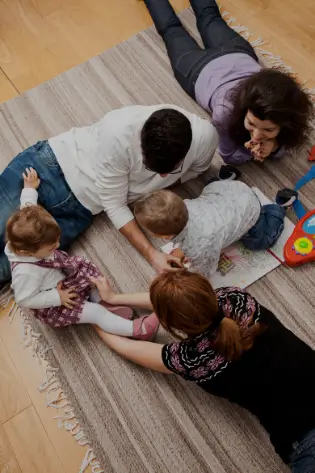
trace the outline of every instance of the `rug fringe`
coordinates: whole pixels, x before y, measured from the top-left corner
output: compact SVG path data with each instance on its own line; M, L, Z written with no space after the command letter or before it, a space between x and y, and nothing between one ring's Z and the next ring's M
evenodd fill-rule
M90 465L93 473L105 473L98 462L87 437L76 418L72 405L62 390L62 386L58 378L58 368L52 366L48 360L47 355L52 346L42 347L40 343L41 334L35 331L31 325L31 315L30 311L20 309L13 300L13 293L8 285L0 293L0 303L1 309L8 309L8 315L11 323L17 314L20 316L22 332L22 346L25 348L31 348L33 356L44 368L44 375L42 383L38 386L38 390L46 395L46 407L50 407L62 412L54 417L58 422L58 428L63 428L71 434L80 446L88 447L82 462L79 473L84 473Z
M10 303L12 303L13 294L11 289L10 284L6 284L0 291L0 306L2 309L6 309Z
M281 56L276 55L260 47L267 43L260 37L253 39L254 34L249 32L247 27L241 24L233 24L237 22L236 18L230 16L228 11L225 10L221 12L222 17L225 18L226 23L235 31L243 36L247 40L251 43L251 44L258 52L263 58L265 63L264 66L274 68L293 75L297 75L293 68L284 63ZM313 100L315 100L315 88L308 88L303 85L303 89L310 95ZM222 5L219 5L220 10Z
M99 465L94 459L94 455L91 449L89 448L86 453L86 454L82 463L81 470L80 468L79 473L84 473L84 472L88 466L91 466L92 468L92 473L104 473L104 470L100 469Z
M46 393L46 406L59 410L63 413L54 417L58 422L58 428L63 428L71 433L80 446L88 446L81 467L78 473L84 473L90 465L92 469L92 473L105 473L101 467L94 454L87 437L76 418L75 413L68 399L62 391L62 387L58 378L58 369L51 366L47 359L47 353L52 347L44 348L40 346L40 342L41 334L34 331L31 324L29 311L22 310L14 303L11 289L8 284L0 292L0 305L2 309L6 309L11 305L8 314L12 322L19 313L23 330L23 344L24 348L32 347L33 355L44 367L45 372L43 381L38 388L40 392ZM222 16L233 30L240 34L252 44L263 58L266 63L265 66L275 68L291 74L296 74L292 67L288 66L283 62L282 57L274 54L260 47L264 45L265 41L260 37L253 39L253 34L248 31L248 28L240 24L234 25L236 19L230 16L229 11L223 11ZM315 88L308 88L303 85L304 89L310 96L315 97Z

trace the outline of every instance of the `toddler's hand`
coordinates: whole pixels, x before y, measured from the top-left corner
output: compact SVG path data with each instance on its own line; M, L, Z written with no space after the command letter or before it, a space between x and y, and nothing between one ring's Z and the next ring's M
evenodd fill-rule
M185 258L185 255L183 251L179 248L175 248L171 251L170 255L174 256L179 258L182 263Z
M152 265L156 270L159 273L170 272L174 272L184 268L180 260L180 258L154 250L153 255L150 261Z
M93 285L94 284L95 285L98 291L100 296L103 301L111 304L116 293L115 292L112 288L108 280L104 277L97 278L91 277L90 279Z
M36 171L32 168L27 168L23 174L24 184L24 188L32 188L36 190L37 190L40 184L40 180L38 176Z
M191 265L190 262L190 261L185 255L183 251L179 248L176 248L171 251L170 255L174 256L178 258L179 258L181 263L184 268L189 269Z
M77 304L75 300L78 296L78 294L74 292L74 288L71 288L63 290L62 287L62 281L60 281L57 286L57 290L59 294L61 302L61 306L62 305L69 309L73 309L73 307Z

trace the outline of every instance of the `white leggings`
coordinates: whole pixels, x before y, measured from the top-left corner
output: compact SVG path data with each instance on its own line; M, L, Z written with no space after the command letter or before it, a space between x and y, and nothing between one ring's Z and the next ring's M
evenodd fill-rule
M99 326L103 331L118 335L124 336L131 337L133 333L133 322L112 313L104 307L98 303L100 300L98 293L95 289L91 291L90 299L96 302L92 302L86 301L84 304L83 309L80 320L78 323L83 324L94 324Z

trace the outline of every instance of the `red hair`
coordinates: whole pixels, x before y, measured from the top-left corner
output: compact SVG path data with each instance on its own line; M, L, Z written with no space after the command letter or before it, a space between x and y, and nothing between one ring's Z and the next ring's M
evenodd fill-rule
M158 276L152 283L150 289L150 297L153 308L159 319L162 326L172 335L180 339L193 337L202 334L213 326L213 330L219 330L215 343L215 349L228 360L237 360L243 352L252 348L256 336L263 332L265 328L257 322L249 328L242 330L235 321L220 315L216 294L208 280L200 274L185 271L181 272L164 273ZM179 335L178 331L185 336Z

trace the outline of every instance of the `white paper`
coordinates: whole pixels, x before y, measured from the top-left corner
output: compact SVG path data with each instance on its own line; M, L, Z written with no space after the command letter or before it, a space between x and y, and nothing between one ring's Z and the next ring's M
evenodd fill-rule
M219 262L219 266L217 272L209 279L214 288L232 286L243 288L246 288L281 264L270 252L264 250L260 251L252 251L245 248L241 243L237 242L224 250L223 253L231 262L232 268L224 275L222 275L219 270L222 263L222 256Z

